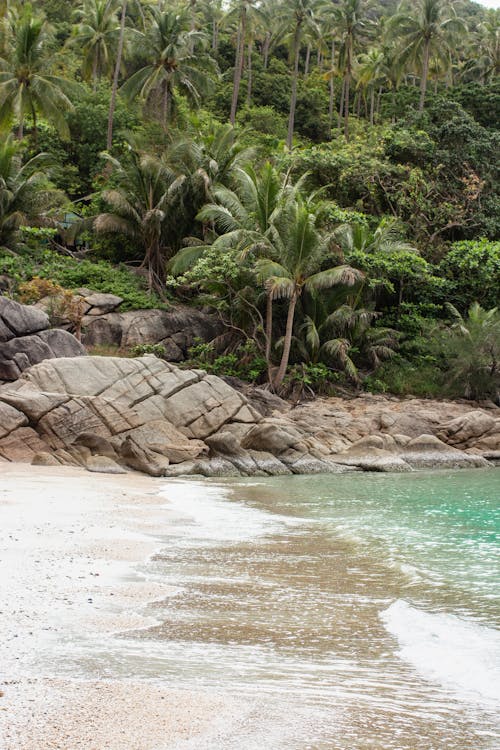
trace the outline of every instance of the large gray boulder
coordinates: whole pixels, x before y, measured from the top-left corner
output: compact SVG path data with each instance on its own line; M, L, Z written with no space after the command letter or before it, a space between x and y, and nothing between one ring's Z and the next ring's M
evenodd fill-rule
M223 331L220 321L212 315L187 307L177 306L171 310L160 310L156 309L96 314L96 307L83 318L84 342L87 346L110 345L125 349L141 344L159 344L164 347L166 359L175 362L183 361L186 357L188 349L194 344L197 338L209 343ZM86 301L93 298L85 297Z
M45 312L32 306L26 306L0 295L0 381L14 381L18 379L24 370L47 359L59 357L76 357L86 355L86 351L80 342L71 334L67 331L59 329L49 329L49 319Z

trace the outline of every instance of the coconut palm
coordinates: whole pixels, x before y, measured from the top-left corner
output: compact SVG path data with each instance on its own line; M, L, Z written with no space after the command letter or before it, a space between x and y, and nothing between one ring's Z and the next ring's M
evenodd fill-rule
M176 275L182 273L199 259L209 247L223 254L231 248L237 250L242 260L251 254L256 256L263 253L269 256L275 252L270 238L272 222L285 193L294 190L269 162L257 172L250 166L235 169L235 190L220 185L213 189L213 201L202 208L197 217L204 224L212 227L218 234L209 245L193 245L180 250L172 261L171 270ZM269 292L266 296L265 348L266 362L270 364L272 340L272 296Z
M45 21L34 16L28 6L12 28L9 53L0 58L0 127L6 127L14 117L18 124L18 139L24 136L24 126L26 115L32 116L35 143L37 139L37 118L40 114L53 125L64 138L70 136L65 114L74 109L69 96L76 86L61 77L52 75L46 71L50 68L49 29Z
M297 192L281 206L272 222L271 241L275 251L273 257L260 258L256 265L258 274L265 280L266 286L273 300L283 298L288 300L287 318L281 360L274 382L276 388L280 388L286 373L290 354L296 305L304 291L312 293L338 285L353 286L363 279L363 272L346 265L335 265L322 270L322 266L328 263L331 237L322 235L316 226L316 218L309 205Z
M420 90L419 111L423 110L425 102L430 61L433 56L442 62L448 69L452 46L456 34L464 31L466 27L462 20L457 17L452 4L446 0L417 0L410 6L403 5L400 10L392 19L390 25L394 39L401 43L401 58L404 62L415 65L420 73Z
M356 43L366 27L366 22L363 16L362 0L342 0L342 4L333 7L332 11L340 39L341 45L339 66L343 73L343 89L341 98L340 117L344 112L344 134L347 141L349 137L350 86L352 78Z
M103 75L110 76L114 68L113 63L120 36L120 25L117 14L119 4L119 0L84 0L82 8L78 9L75 14L79 23L75 30L72 44L77 46L83 52L82 73L84 80L91 80L95 86Z
M120 21L119 34L115 61L113 75L112 87L110 101L108 116L107 139L107 151L111 150L113 138L114 116L115 112L119 78L122 64L122 60L125 40L125 28L127 12L127 0L122 0L122 4L120 16Z
M368 87L370 94L370 124L374 125L375 107L375 88L383 83L385 79L386 60L383 51L377 48L370 48L367 52L360 55L358 59L358 69L357 73L358 87Z
M206 70L213 70L213 60L202 53L208 39L204 33L190 28L191 20L188 9L176 10L166 9L162 6L148 6L150 26L142 36L142 42L146 44L153 61L134 73L121 88L124 95L131 99L138 97L150 105L160 101L159 118L165 127L168 122L175 105L175 93L178 88L197 104L207 91L211 82Z
M16 248L18 240L18 231L21 226L47 224L50 220L50 212L63 196L48 184L45 173L51 162L49 154L39 154L23 164L19 143L10 135L0 143L0 247L12 250Z
M291 14L290 43L291 57L293 61L292 78L292 84L290 104L287 137L287 145L290 150L293 144L293 138L295 114L297 98L297 88L299 73L299 67L301 44L305 29L313 27L314 23L313 13L314 5L314 0L292 0L283 8L289 18Z
M111 167L115 187L103 191L102 198L110 206L110 211L97 216L94 221L94 228L97 233L114 233L123 234L135 240L139 245L143 254L142 267L146 270L149 289L161 292L165 273L165 265L169 251L164 235L165 226L170 222L175 222L179 204L177 198L182 191L186 177L175 173L164 160L142 151L138 145L130 143L126 154L121 160L114 158L108 154L102 154Z

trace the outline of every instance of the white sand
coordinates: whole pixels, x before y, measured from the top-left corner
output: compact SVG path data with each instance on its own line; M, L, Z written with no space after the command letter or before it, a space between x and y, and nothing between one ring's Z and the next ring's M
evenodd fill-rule
M224 716L232 725L239 709L237 702L205 691L192 692L126 678L118 680L91 680L81 675L57 674L57 660L51 663L51 653L60 655L65 643L72 644L87 633L102 634L146 626L153 621L140 611L147 602L169 596L170 587L140 578L133 566L144 561L160 545L153 533L173 519L163 499L157 495L161 482L135 474L108 476L70 468L37 467L0 463L0 694L0 750L78 750L165 750L182 746L205 748L205 739Z

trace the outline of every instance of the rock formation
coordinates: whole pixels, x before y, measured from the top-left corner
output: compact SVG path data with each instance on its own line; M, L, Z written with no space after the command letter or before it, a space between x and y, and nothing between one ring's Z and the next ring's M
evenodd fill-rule
M0 381L15 381L25 369L46 359L58 357L73 357L85 355L86 351L73 335L64 330L50 328L49 318L45 312L35 307L22 305L4 296L0 296Z
M482 407L455 402L430 402L368 395L350 400L320 399L293 408L278 400L257 396L248 398L220 378L199 370L184 370L151 355L135 359L98 357L48 359L25 370L17 381L0 386L0 460L29 461L39 464L67 464L83 466L92 471L122 471L129 468L157 476L199 474L207 476L270 475L374 470L379 471L409 471L422 468L483 467L500 458L500 408L487 404ZM251 404L267 402L277 407L272 413Z

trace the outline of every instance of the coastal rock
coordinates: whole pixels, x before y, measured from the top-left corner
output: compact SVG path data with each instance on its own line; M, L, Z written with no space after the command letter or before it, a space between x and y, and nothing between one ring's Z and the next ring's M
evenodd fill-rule
M186 358L188 349L199 339L205 342L210 342L222 332L222 325L216 317L191 308L178 306L170 310L160 310L156 309L119 312L108 312L101 314L93 309L82 319L85 346L110 345L125 349L142 344L158 344L163 345L167 361L180 362ZM86 302L98 296L85 297Z
M263 417L243 393L222 379L200 370L184 370L151 355L138 358L95 357L47 359L25 370L17 381L0 386L0 460L48 461L85 467L93 471L119 471L129 468L158 477L194 474L210 477L337 473L347 471L408 471L438 467L488 467L488 456L496 462L500 444L500 410L453 402L426 402L422 409L425 423L433 426L434 431L413 436L414 426L403 418L416 412L416 401L390 398L320 399Z
M47 359L59 357L74 357L86 355L86 351L73 335L63 329L49 329L49 318L44 312L32 306L25 306L0 295L0 381L16 381L26 369Z

